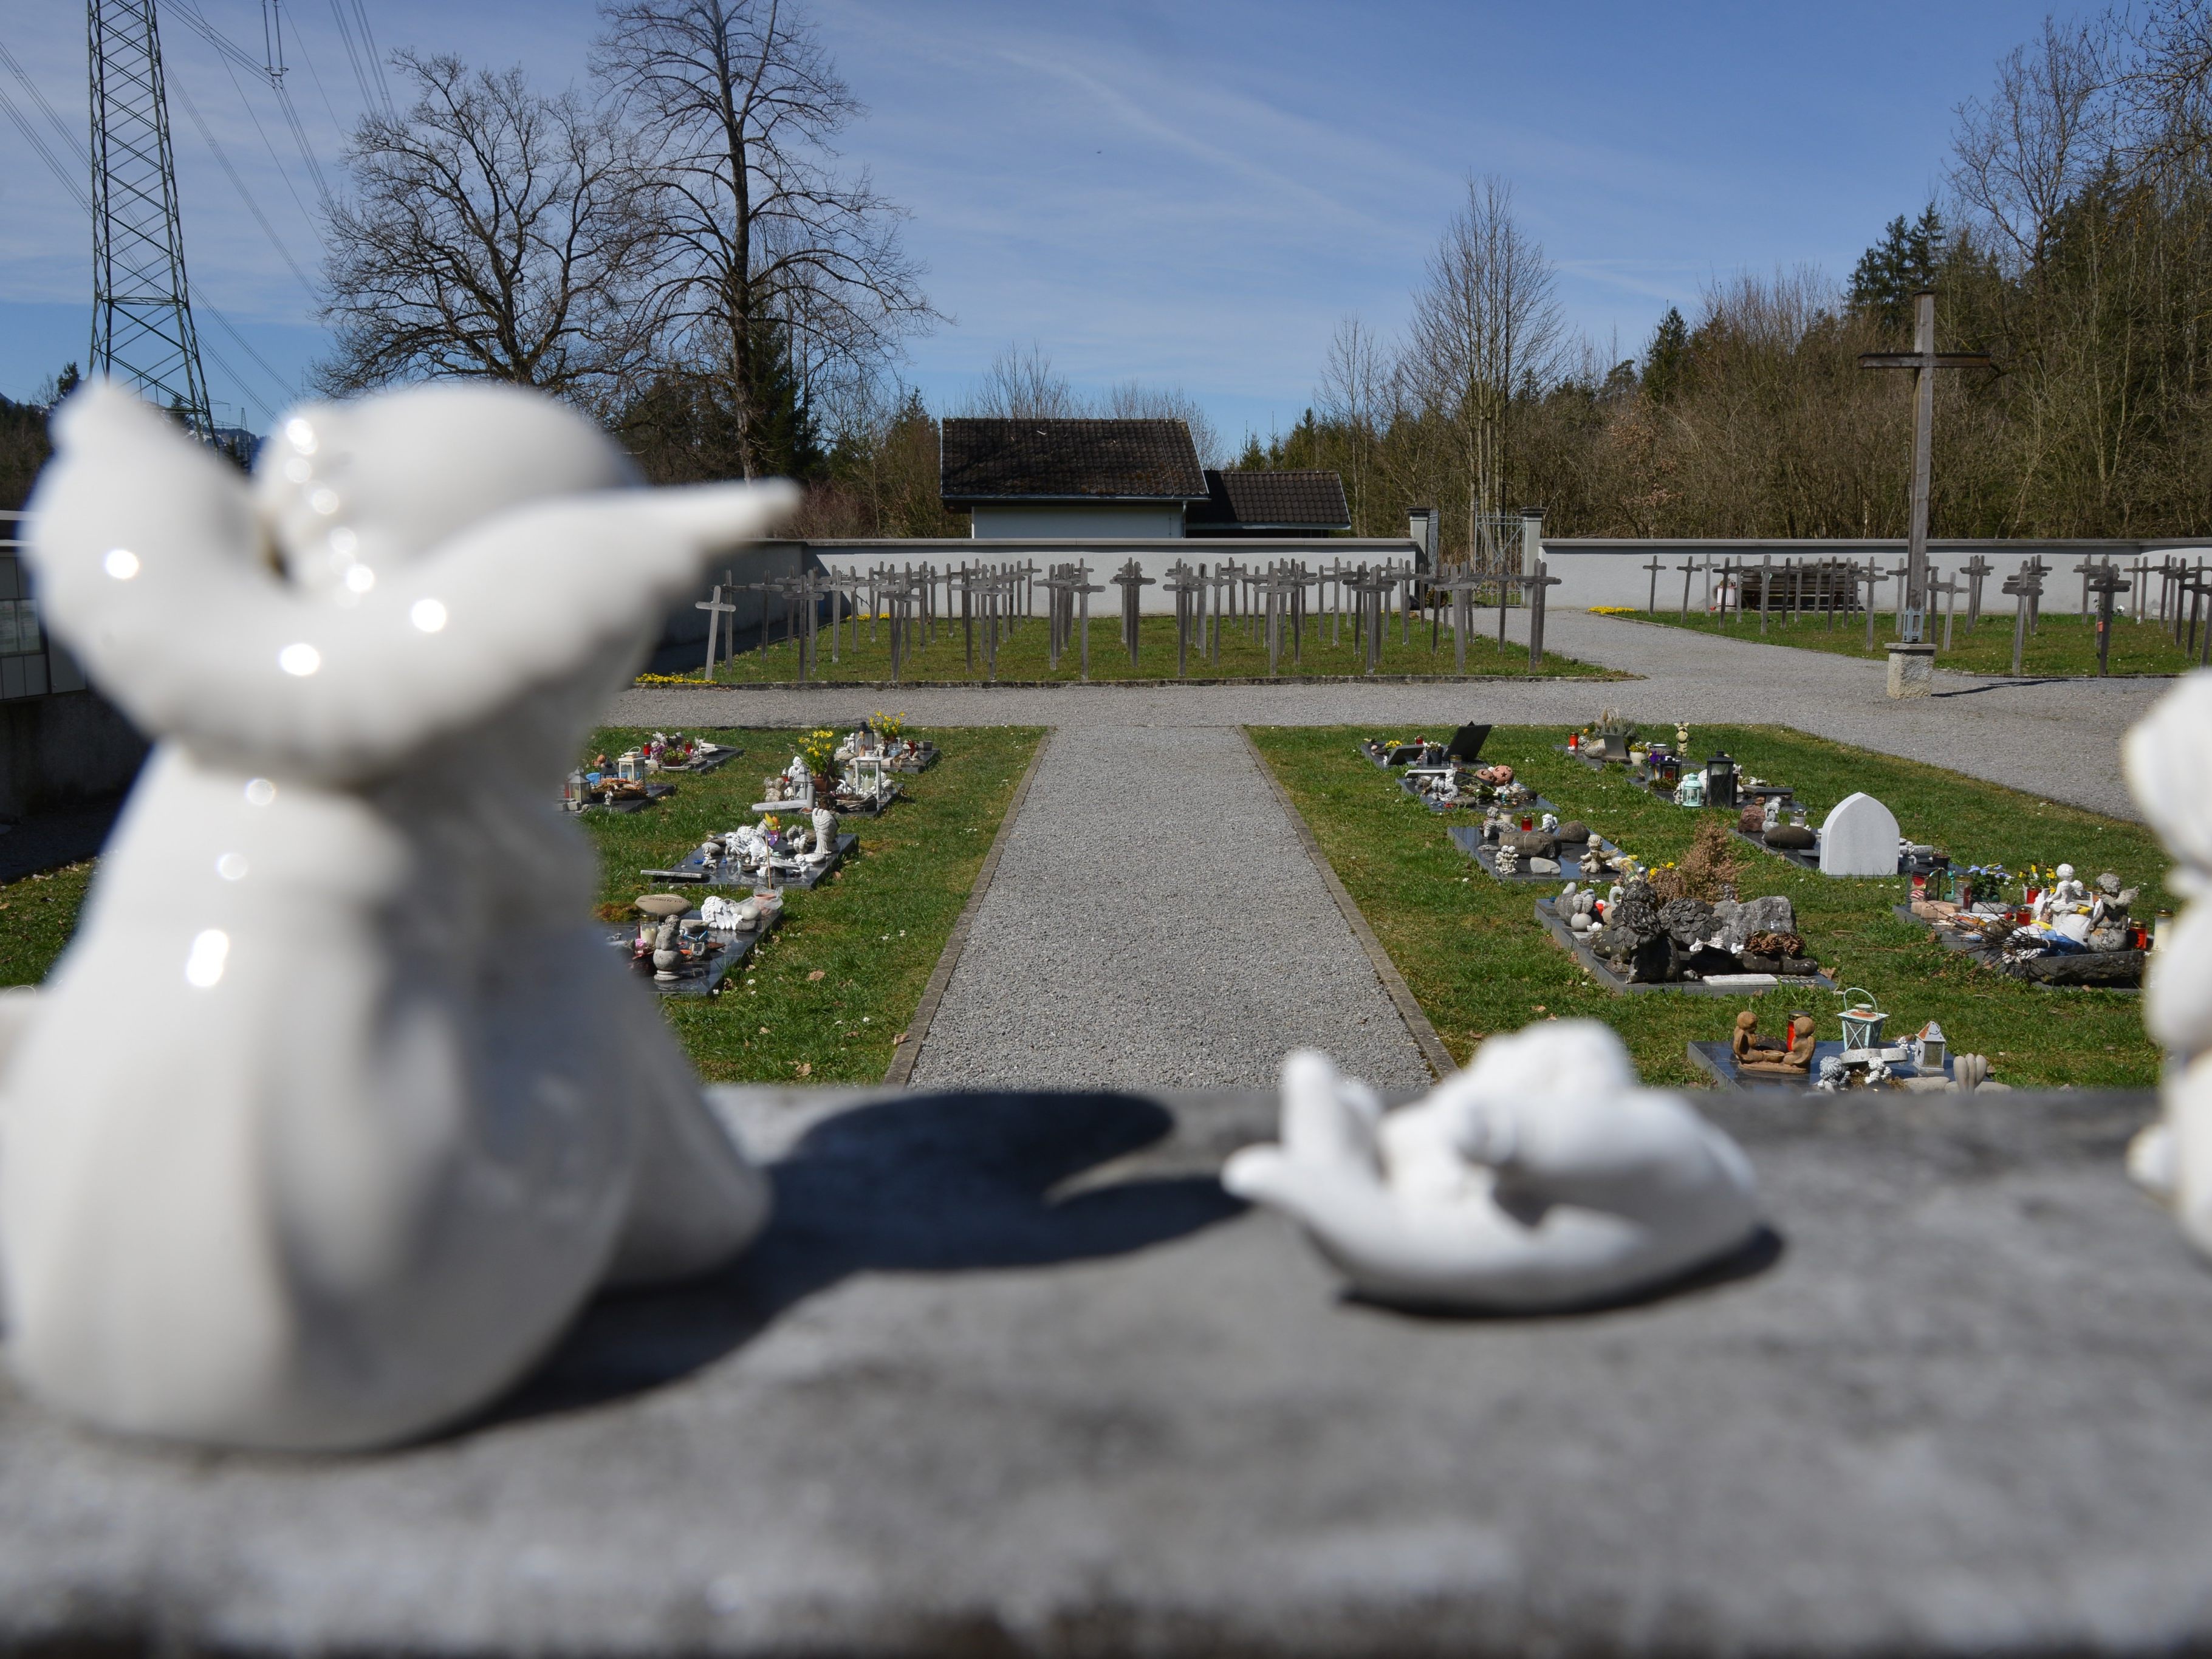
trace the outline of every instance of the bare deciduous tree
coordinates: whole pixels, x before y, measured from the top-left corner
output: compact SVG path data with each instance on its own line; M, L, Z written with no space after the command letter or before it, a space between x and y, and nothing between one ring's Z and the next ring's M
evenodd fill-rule
M317 373L325 389L343 393L406 378L455 376L507 380L594 402L635 365L649 344L653 322L635 275L653 232L638 214L634 170L621 132L570 92L550 97L531 90L519 70L471 72L457 58L398 53L393 60L419 95L404 116L370 112L355 131L347 155L356 194L331 210L325 316L337 333L337 351Z
M2099 25L2063 26L2046 17L2039 43L2016 47L1999 63L1996 85L1988 97L1960 104L1949 182L1954 194L2029 269L2041 268L2064 206L2108 154L2111 134L2104 31Z
M902 211L878 192L866 170L840 174L833 140L865 111L837 74L815 30L793 0L609 0L593 67L645 136L659 237L655 308L675 329L678 352L712 361L726 378L740 423L744 472L750 477L757 459L750 428L760 413L769 354L787 352L797 377L879 361L938 319L919 287L921 271L901 245Z
M1342 433L1347 494L1355 533L1370 533L1367 507L1376 446L1389 414L1390 367L1384 349L1372 329L1356 315L1346 315L1332 339L1323 367L1318 400L1325 420Z
M1222 465L1224 457L1218 433L1197 400L1180 387L1154 388L1133 380L1115 385L1100 402L1099 412L1107 417L1167 419L1182 422L1190 434L1200 465L1204 469Z
M1526 384L1540 387L1554 379L1565 331L1552 274L1540 246L1515 221L1510 185L1492 177L1468 180L1466 197L1428 263L1425 286L1415 295L1408 367L1427 404L1449 422L1465 465L1470 556L1479 562L1504 550L1489 544L1488 526L1502 514L1510 422L1516 394Z
M1066 379L1054 369L1048 354L1034 342L1025 349L1011 343L998 354L963 404L962 413L973 417L1010 419L1079 418L1089 412Z

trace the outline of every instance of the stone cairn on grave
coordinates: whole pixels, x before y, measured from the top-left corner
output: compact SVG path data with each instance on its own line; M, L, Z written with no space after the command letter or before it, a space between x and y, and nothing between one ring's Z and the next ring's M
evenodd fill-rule
M1819 961L1806 951L1786 896L1711 902L1687 895L1663 898L1647 875L1629 880L1618 902L1607 907L1605 923L1591 939L1592 950L1631 983L1673 983L1747 974L1809 978L1820 971Z

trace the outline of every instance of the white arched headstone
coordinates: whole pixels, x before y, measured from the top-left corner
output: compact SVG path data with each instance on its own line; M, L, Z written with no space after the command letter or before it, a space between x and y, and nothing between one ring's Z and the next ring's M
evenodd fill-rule
M1899 866L1900 833L1896 817L1881 802L1863 793L1854 793L1832 809L1820 830L1820 867L1823 874L1833 877L1895 877Z

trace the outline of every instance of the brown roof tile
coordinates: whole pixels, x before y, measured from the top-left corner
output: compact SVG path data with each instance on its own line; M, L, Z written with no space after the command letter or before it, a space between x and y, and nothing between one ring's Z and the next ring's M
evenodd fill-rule
M1010 420L960 417L942 421L939 488L947 506L1005 499L1200 501L1208 491L1185 423L1170 419L1048 419Z

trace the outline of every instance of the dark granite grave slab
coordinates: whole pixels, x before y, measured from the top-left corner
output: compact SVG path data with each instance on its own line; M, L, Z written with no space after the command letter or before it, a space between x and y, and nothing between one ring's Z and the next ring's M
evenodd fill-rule
M644 810L676 793L676 787L672 785L648 783L644 786L644 798L623 799L605 804L595 802L590 803L580 810L633 813Z
M1735 837L1772 856L1781 858L1798 866L1817 872L1820 868L1817 848L1811 849L1786 848L1768 846L1763 836L1752 836L1737 826L1732 825L1730 833Z
M1770 987L1715 987L1700 981L1635 982L1622 975L1571 930L1556 913L1555 901L1547 898L1535 901L1534 914L1549 935L1602 985L1618 994L1670 993L1723 998L1759 996L1799 988L1836 994L1840 988L1826 969L1806 976L1777 976L1777 983Z
M1401 1656L2172 1655L2212 1651L2212 1272L2124 1176L2126 1142L2154 1113L2148 1096L1710 1093L1697 1103L1747 1150L1772 1232L1759 1249L1677 1294L1571 1318L1417 1318L1354 1300L1290 1223L1229 1202L1212 1177L1227 1151L1276 1133L1272 1097L714 1091L775 1176L775 1221L747 1257L690 1285L602 1298L520 1392L465 1427L399 1453L333 1457L244 1456L135 1446L82 1431L0 1384L0 1643L15 1654L785 1656Z
M1571 749L1565 743L1553 745L1553 750L1579 762L1590 770L1601 773L1610 765L1626 767L1629 763L1625 759L1610 762L1583 749Z
M1686 1045L1688 1059L1724 1086L1743 1090L1799 1089L1805 1085L1802 1081L1740 1071L1729 1041L1692 1042ZM1844 1054L1846 1045L1840 1040L1816 1041L1810 1076L1817 1077L1822 1060ZM1940 1073L1923 1073L1917 1068L1899 1061L1891 1066L1892 1075L1911 1079L1942 1077L1948 1079L1954 1074L1948 1052Z
M749 956L763 937L781 923L781 912L780 908L766 929L744 930L709 927L704 936L722 948L703 960L688 963L674 970L678 976L674 981L661 981L648 958L639 963L631 957L635 933L610 934L610 944L631 963L634 975L663 995L696 997L708 995ZM686 915L695 918L700 914L696 908Z
M902 786L893 785L888 794L871 801L851 806L836 805L834 809L842 816L854 816L878 817L903 795Z
M1986 969L2042 989L2058 992L2085 989L2104 990L2121 994L2140 994L2142 976L2147 967L2147 952L2134 951L2085 954L2126 957L2135 982L2088 986L2050 983L2031 973L2021 972L2003 962L2002 950L1960 935L1913 914L1909 902L1891 907L1898 919L1928 930L1948 950L1966 956Z
M1569 880L1583 881L1578 867L1551 874L1532 874L1522 869L1510 875L1500 874L1496 864L1496 849L1483 841L1479 823L1449 825L1448 834L1457 847L1473 859L1494 878L1507 884L1531 884L1562 886ZM1610 856L1620 850L1601 837L1593 837L1601 851ZM1558 810L1548 806L1545 810Z
M727 860L718 861L710 871L702 853L696 848L678 866L665 869L646 869L639 873L659 880L715 886L750 888L758 884L752 873ZM800 875L773 869L773 885L811 890L838 866L858 843L857 834L841 831L832 857Z
M680 765L662 765L661 771L670 774L695 776L709 773L743 756L745 751L742 747L721 747L711 755L695 758L692 762Z

